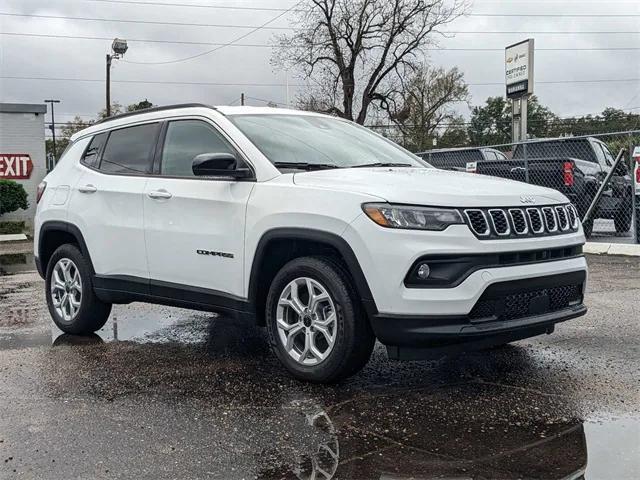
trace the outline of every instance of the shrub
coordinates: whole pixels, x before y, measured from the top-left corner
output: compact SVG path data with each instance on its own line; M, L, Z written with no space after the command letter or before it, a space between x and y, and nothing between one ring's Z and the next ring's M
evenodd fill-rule
M25 222L21 221L5 221L0 223L0 234L19 234L24 232L25 228Z
M0 180L0 215L15 211L21 208L26 210L28 207L27 194L23 186L15 181L7 180Z

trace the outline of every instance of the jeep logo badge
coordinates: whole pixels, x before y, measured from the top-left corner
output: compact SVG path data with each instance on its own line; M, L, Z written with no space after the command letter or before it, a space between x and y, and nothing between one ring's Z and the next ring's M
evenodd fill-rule
M534 204L535 202L535 201L534 197L528 196L521 196L520 198L520 202L524 204Z

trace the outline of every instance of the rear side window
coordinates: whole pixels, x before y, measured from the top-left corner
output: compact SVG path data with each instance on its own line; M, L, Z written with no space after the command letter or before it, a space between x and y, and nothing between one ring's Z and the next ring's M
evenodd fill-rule
M108 133L102 133L93 137L89 145L82 158L82 163L88 166L92 167L96 167L99 159L99 154L107 138Z
M198 155L206 153L229 153L238 156L226 140L212 127L204 122L196 120L171 121L168 125L162 154L161 169L161 175L170 176L193 177L192 165L194 158Z
M129 174L143 174L151 171L152 156L155 146L157 137L158 123L153 124L147 124L124 128L112 131L109 136L104 150L100 164L100 170L108 173Z

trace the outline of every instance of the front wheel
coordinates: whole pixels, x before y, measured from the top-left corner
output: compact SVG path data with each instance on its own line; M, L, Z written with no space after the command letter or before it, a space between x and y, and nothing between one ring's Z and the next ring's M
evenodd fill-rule
M106 322L111 310L112 305L102 302L94 295L91 272L87 261L75 245L66 244L61 246L54 252L49 261L46 274L46 294L47 304L52 318L57 327L65 333L77 335L88 335L100 329Z
M272 349L281 362L294 377L307 381L323 383L335 382L354 374L366 364L371 354L375 341L375 337L361 306L349 276L340 264L328 257L303 257L292 260L283 267L274 278L267 297L265 314L268 334Z

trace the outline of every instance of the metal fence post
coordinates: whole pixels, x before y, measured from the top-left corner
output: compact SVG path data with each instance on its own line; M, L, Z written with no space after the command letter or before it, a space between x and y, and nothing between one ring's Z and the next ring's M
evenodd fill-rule
M635 161L633 157L634 148L633 141L633 134L629 132L628 137L628 148L630 164L629 166L632 178L631 185L632 189L631 193L632 223L632 230L631 230L635 243L640 243L640 226L638 222L640 221L637 202L636 187L637 189L635 171Z
M527 143L526 140L523 144L524 165L525 171L525 182L530 184L529 167L527 149Z

